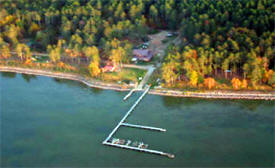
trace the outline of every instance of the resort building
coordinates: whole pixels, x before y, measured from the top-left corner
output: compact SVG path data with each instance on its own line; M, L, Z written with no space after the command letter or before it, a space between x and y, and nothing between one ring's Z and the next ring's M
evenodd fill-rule
M136 60L144 61L148 62L149 61L152 59L153 55L152 51L147 49L143 50L144 49L134 49L133 52L134 58L138 59Z

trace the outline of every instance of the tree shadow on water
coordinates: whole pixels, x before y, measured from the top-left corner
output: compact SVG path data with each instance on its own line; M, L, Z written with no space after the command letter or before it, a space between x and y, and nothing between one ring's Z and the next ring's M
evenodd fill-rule
M66 79L53 78L54 81L59 84L64 84L70 87L76 88L80 88L85 90L90 91L95 94L100 94L103 90L101 89L90 87L80 82Z
M38 77L35 75L21 74L22 78L28 83L29 83L31 79L35 79Z
M172 97L166 96L162 96L162 100L164 105L167 107L178 107L183 104L186 106L190 106L202 104L216 104L217 106L221 106L224 108L226 108L228 106L239 106L250 111L255 111L262 106L269 107L270 107L275 110L275 101L257 100L241 100L221 99L210 99L192 98Z
M167 107L176 107L182 104L187 105L185 106L190 106L195 105L201 103L202 103L201 100L202 99L192 98L188 98L176 97L162 96L162 100L164 105Z
M15 78L16 77L16 73L10 72L1 72L1 76L5 78Z

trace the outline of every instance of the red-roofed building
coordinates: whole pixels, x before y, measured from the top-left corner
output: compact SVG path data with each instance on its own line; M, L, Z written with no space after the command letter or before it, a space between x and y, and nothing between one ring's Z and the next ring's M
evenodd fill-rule
M118 66L114 65L110 63L107 63L107 65L105 65L102 69L103 74L105 72L113 72L118 70Z

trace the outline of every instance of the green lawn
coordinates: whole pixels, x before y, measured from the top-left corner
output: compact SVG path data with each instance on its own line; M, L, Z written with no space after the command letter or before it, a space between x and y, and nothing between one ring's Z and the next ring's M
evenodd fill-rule
M116 82L120 81L122 82L129 83L130 81L134 82L138 82L138 78L140 77L144 77L145 73L146 75L146 70L137 69L131 68L124 68L120 71L116 72L103 73L101 76L101 79L105 81L109 81Z
M43 63L44 63L51 60L50 59L48 56L32 56L32 59L36 59L32 62Z

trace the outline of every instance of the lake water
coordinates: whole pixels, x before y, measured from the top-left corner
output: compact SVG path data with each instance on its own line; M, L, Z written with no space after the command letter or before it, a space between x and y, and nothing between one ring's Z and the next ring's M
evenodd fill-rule
M211 100L184 98L177 98L147 95L126 121L130 123L147 125L165 128L167 132L157 132L123 127L116 133L115 137L140 141L149 144L149 148L175 154L175 159L170 159L166 157L111 147L102 145L103 141L125 114L141 93L135 93L126 103L122 99L128 93L89 88L77 82L56 79L47 77L24 75L12 73L1 73L0 80L1 97L0 112L0 133L1 141L0 145L1 166L16 167L20 166L29 167L58 167L62 166L79 167L135 167L139 166L148 167L176 167L204 166L229 167L274 166L275 150L274 142L275 138L274 128L275 110L275 101L222 100Z

